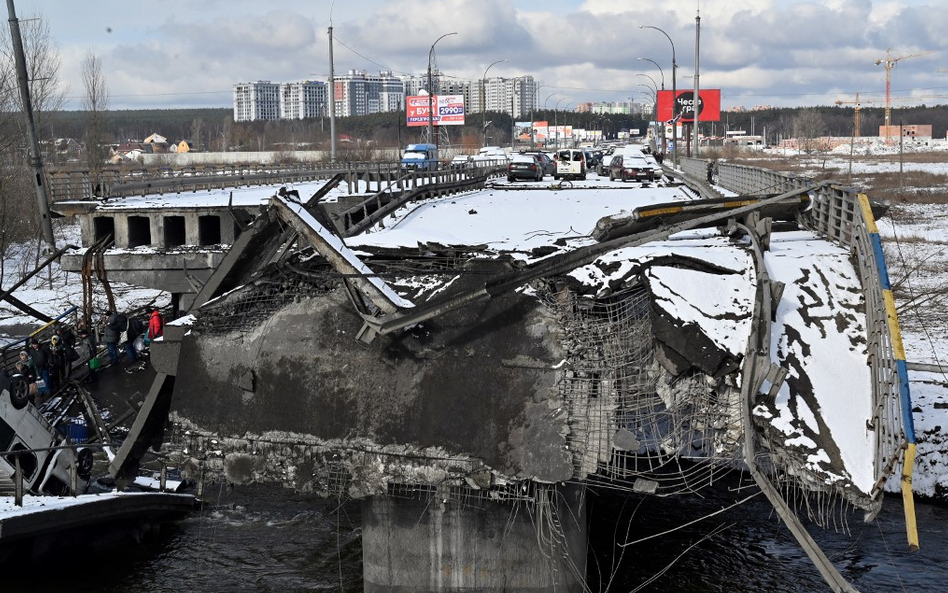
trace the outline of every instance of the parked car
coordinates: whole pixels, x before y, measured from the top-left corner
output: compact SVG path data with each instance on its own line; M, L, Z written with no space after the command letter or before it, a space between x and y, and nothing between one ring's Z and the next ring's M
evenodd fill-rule
M556 168L554 174L554 178L558 180L562 178L573 179L573 178L586 179L586 172L587 172L585 155L582 150L574 149L562 149L557 151L555 159Z
M507 178L511 183L517 179L526 179L536 181L542 181L544 173L541 164L536 156L524 154L515 154L508 166L508 171Z
M469 155L458 155L453 157L448 166L451 169L466 169L473 168L475 165L473 156Z
M654 172L651 166L643 155L638 155L626 153L621 153L613 156L610 162L609 173L610 180L617 180L626 181L630 180L643 182L654 180Z
M590 150L584 150L584 153L586 164L587 169L595 170L598 165L599 160L594 152Z
M661 179L664 174L664 170L661 164L659 163L654 155L650 153L644 153L643 155L646 160L652 168L653 172L653 179Z
M536 151L522 151L521 154L533 155L538 158L542 167L544 174L555 175L555 164L552 157L548 154L542 151Z
M616 147L608 147L602 154L596 168L596 173L600 176L607 176L609 172L610 163Z

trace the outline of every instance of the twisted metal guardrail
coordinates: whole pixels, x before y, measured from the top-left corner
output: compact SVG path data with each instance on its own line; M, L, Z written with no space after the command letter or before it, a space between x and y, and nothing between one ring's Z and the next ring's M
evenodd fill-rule
M809 178L775 171L718 162L715 184L741 195L767 195L810 187L811 207L800 215L800 223L827 239L849 249L861 280L866 304L867 346L873 391L873 414L871 425L875 435L875 454L876 482L872 494L874 498L880 496L888 475L898 462L902 461L901 487L910 547L918 548L918 540L915 526L912 481L916 444L906 360L894 301L881 243L869 197L853 188L833 183L816 184ZM680 167L685 176L701 179L707 174L708 160L681 158Z

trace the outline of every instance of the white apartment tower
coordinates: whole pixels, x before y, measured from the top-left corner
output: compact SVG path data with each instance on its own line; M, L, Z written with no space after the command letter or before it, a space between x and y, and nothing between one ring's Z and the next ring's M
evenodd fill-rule
M484 86L485 110L511 114L513 118L518 119L527 118L536 107L536 96L537 86L534 79L530 74L522 77L511 78L488 78ZM478 88L482 85L484 81L479 81Z
M282 83L280 87L280 119L302 119L315 118L327 115L328 111L327 94L327 83L320 81L302 81L298 82Z
M259 121L276 120L280 118L280 85L266 81L256 81L258 82L238 83L233 86L234 98L234 121Z

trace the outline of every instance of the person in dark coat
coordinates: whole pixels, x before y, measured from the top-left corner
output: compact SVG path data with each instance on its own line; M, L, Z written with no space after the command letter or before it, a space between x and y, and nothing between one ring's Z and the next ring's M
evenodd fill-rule
M127 319L113 311L109 311L106 315L103 325L103 342L105 343L109 356L110 364L117 364L119 361L118 346L121 334L127 325Z
M28 392L32 400L38 392L38 387L36 382L37 378L37 371L27 351L24 350L19 352L18 358L15 364L15 368L14 375L21 375L28 385Z
M92 359L97 357L98 351L94 335L86 329L82 327L79 331L79 340L76 346L76 351L80 355L79 360L84 361L88 369L88 382L95 382L97 379L96 365L91 364Z
M49 392L51 386L50 381L50 367L52 355L48 348L45 344L41 345L38 339L31 339L30 352L30 356L37 371L38 377L43 380L43 386L38 390L41 395Z

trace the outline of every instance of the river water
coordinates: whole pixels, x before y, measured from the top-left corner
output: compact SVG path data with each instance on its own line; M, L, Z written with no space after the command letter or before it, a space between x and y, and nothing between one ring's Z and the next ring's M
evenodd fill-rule
M105 538L97 535L45 560L31 570L22 565L5 572L3 592L140 593L178 591L280 593L331 591L361 592L360 506L296 493L274 487L212 487L205 492L206 506L180 521L167 524L132 541L115 535ZM761 495L737 507L664 536L619 548L614 542L626 542L671 529L718 510L753 492L745 491L738 495L723 491L702 492L702 497L659 499L596 493L589 498L591 552L588 572L592 591L675 593L810 593L830 590ZM856 513L849 518L849 533L811 530L843 575L862 592L939 592L948 589L948 537L945 532L948 508L930 504L917 504L921 549L913 554L907 549L900 498L889 497L875 523L864 524Z

